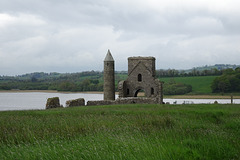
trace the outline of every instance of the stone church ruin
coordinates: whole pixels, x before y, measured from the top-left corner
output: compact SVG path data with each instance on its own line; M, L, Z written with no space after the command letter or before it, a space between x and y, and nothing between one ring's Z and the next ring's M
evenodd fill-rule
M115 67L114 60L112 56L110 51L108 50L107 54L104 60L104 100L90 101L86 102L88 106L99 105L103 105L126 104L163 104L163 85L161 81L155 77L156 73L155 62L155 57L128 57L128 75L127 79L119 82L118 87L119 92L119 96L115 101ZM76 100L68 101L66 105L67 107L74 106L81 106L85 103L84 99L81 99L81 105L80 105L74 101L79 101L79 99ZM146 97L136 97L140 91L144 91ZM51 107L45 107L48 108L53 108Z
M158 103L162 104L163 102L162 88L162 84L159 79L156 79L155 76L156 69L155 68L155 58L153 57L129 57L128 60L128 76L127 80L123 81L120 82L118 86L119 92L119 98L130 97L137 97L138 93L138 92L143 91L145 92L145 96L149 98L153 98L157 99Z
M127 80L120 81L118 85L119 93L119 97L115 101L115 84L114 71L115 73L114 66L114 60L109 50L104 60L104 100L100 101L88 101L87 105L98 105L121 104L143 103L148 104L163 104L163 99L162 88L163 84L155 76L156 71L155 66L155 57L128 57L128 76ZM140 91L145 91L145 97L136 97Z

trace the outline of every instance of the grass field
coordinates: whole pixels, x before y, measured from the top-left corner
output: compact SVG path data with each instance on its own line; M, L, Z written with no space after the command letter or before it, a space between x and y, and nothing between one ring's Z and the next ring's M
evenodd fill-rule
M190 84L192 87L192 94L208 94L212 93L211 86L211 84L213 81L217 76L196 76L192 77L176 77L172 78L168 77L169 78L160 78L161 81L168 82L172 79L173 79L177 82L185 83L186 84Z
M65 159L147 159L240 159L240 105L158 105L136 105L95 106L68 108L37 111L10 111L0 112L0 159Z

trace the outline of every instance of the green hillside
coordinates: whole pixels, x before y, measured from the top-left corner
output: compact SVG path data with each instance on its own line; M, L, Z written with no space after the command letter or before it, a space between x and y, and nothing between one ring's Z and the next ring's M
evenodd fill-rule
M70 91L103 91L103 72L90 71L89 72L73 73L66 74L54 73L47 74L47 73L38 72L15 77L0 77L0 90L20 89L21 90L47 90ZM161 81L167 82L173 79L177 82L188 84L192 86L192 94L208 94L212 92L210 87L212 82L217 76L191 76L189 77L174 77L160 78ZM127 78L127 72L116 72L115 77L116 88L119 81Z
M160 78L160 80L164 82L168 82L172 80L176 80L174 81L187 84L190 84L192 87L192 93L195 94L208 94L212 92L211 88L211 84L213 81L217 76L196 76L192 77L182 77Z

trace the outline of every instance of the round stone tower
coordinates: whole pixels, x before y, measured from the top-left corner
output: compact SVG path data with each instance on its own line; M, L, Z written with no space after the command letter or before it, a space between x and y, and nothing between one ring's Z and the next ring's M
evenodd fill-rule
M114 60L109 50L108 50L107 54L104 60L104 100L115 100L115 78L114 74L115 74L114 64Z

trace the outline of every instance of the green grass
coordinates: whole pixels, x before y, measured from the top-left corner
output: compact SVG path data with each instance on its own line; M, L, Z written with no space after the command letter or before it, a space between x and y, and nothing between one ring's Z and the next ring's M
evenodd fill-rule
M0 159L6 160L13 159L137 159L205 159L240 159L240 105L211 105L207 104L197 105L136 105L92 106L35 111L10 111L0 112Z
M211 86L211 84L213 81L217 76L196 76L194 77L174 77L175 82L176 81L177 82L185 83L186 84L190 84L192 87L192 93L195 94L208 94L212 93ZM169 78L160 78L161 81L168 82L172 79L173 79L173 78L167 77Z

